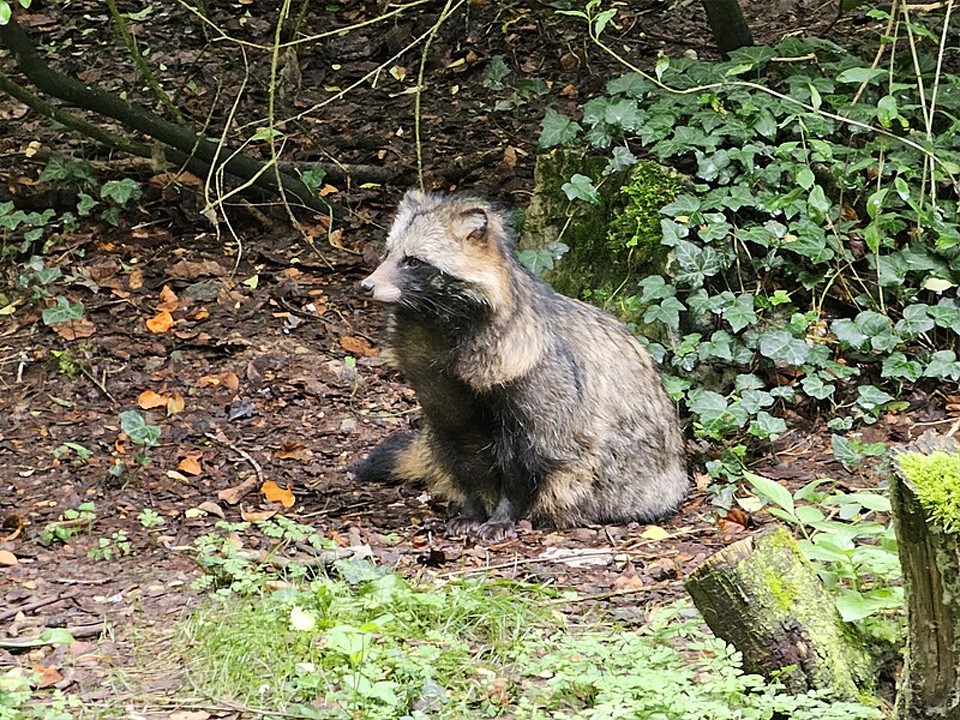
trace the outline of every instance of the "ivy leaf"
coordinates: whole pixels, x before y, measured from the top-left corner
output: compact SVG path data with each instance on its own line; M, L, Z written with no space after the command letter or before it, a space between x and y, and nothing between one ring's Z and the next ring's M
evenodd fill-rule
M842 436L833 434L831 438L831 442L834 458L846 467L851 468L856 466L863 460L862 455L850 441Z
M676 296L676 290L673 285L667 284L666 280L660 275L650 275L645 278L638 284L642 291L640 303L645 305L654 301Z
M560 186L570 201L577 199L593 204L599 204L600 200L600 196L598 191L589 177L578 173L573 175L569 181Z
M803 364L810 355L810 348L805 341L793 337L788 331L781 329L765 331L760 338L759 350L762 355L777 362L797 367Z
M952 350L942 350L933 353L926 367L923 372L923 377L943 378L948 377L954 380L960 379L960 365L957 361L955 352Z
M914 304L904 307L902 313L902 319L897 322L894 329L899 332L902 337L912 338L930 330L935 326L935 322L928 314L928 306L924 304Z
M628 99L609 104L606 109L604 118L607 123L621 128L627 131L636 129L640 123L640 117L636 102Z
M881 76L885 76L887 71L882 68L866 67L849 68L838 74L837 81L843 83L848 83L859 84L870 81Z
M572 144L582 129L580 125L567 116L560 113L552 108L548 108L541 124L541 132L539 143L541 149Z
M639 98L646 92L655 86L638 73L630 72L619 77L609 81L606 86L607 93L612 94L620 94L635 98Z
M854 321L846 318L840 318L832 321L830 325L831 330L839 342L848 346L854 349L862 349L868 338L860 329Z
M679 330L679 314L686 309L684 305L674 297L667 297L659 304L648 307L642 320L646 323L660 322L672 330Z
M66 297L58 296L56 305L51 307L45 308L42 312L42 319L45 325L52 325L60 323L71 322L81 320L84 314L84 305L81 303L71 303Z
M787 430L787 426L785 422L782 418L776 417L765 411L761 411L756 414L756 419L751 422L748 428L749 433L761 439L775 439Z
M677 218L686 218L700 211L701 205L700 199L692 195L686 194L681 194L672 202L660 209L663 214Z
M813 171L807 166L802 166L796 174L795 177L797 184L805 190L809 190L814 186L815 178Z
M817 374L807 374L801 381L801 386L804 393L809 397L821 400L826 398L833 394L835 390L835 386L830 383L825 383L821 377Z
M734 332L738 332L750 325L755 324L758 320L757 316L754 310L754 296L748 293L738 296L734 302L724 307L722 311L722 316L730 325Z
M162 431L160 427L149 424L140 412L132 410L120 412L120 427L128 436L133 444L148 447L158 446Z
M831 207L831 202L826 196L822 187L818 184L811 189L808 199L807 205L810 216L814 222L819 223L823 221L827 216Z
M904 353L900 352L895 352L883 359L881 375L886 378L902 378L914 383L923 375L923 367L918 361L908 360Z
M862 385L857 388L858 396L857 405L870 412L878 409L888 402L895 400L893 396L873 385Z
M687 405L690 412L699 417L701 423L706 424L724 417L728 412L728 404L725 397L713 391L699 388L688 394Z

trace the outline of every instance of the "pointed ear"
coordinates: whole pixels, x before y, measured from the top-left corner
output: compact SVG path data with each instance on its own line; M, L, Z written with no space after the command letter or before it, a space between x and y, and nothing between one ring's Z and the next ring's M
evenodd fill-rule
M476 244L482 244L486 242L487 238L489 220L486 210L480 206L462 212L454 218L451 230L454 236L462 242Z
M426 193L418 189L409 189L404 195L399 206L399 210L403 210L407 209L412 210L416 210L426 203L428 197Z

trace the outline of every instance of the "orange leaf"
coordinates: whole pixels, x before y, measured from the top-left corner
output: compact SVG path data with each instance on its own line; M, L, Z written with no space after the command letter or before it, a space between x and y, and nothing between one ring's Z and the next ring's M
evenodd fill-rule
M371 346L369 342L363 338L355 336L345 335L340 337L339 341L344 350L354 355L369 356L377 355L380 351Z
M155 316L146 321L146 326L149 331L156 334L161 334L166 332L174 326L175 322L169 311L161 311Z
M142 409L149 409L161 407L167 404L168 400L167 395L161 395L149 389L140 393L137 399L138 406Z
M285 508L291 508L295 503L295 498L292 492L291 486L288 484L285 488L281 488L275 481L265 481L261 487L261 491L269 501L279 503Z
M36 683L36 687L41 688L51 687L62 681L63 677L55 667L35 665L32 670L40 676Z
M160 302L157 306L157 311L164 311L173 312L179 308L179 300L177 296L174 292L168 285L164 285L160 293Z
M176 468L190 475L200 475L202 472L202 468L198 458L193 456L188 456L180 461Z
M182 412L185 406L185 399L178 393L174 393L166 400L166 407L168 416Z

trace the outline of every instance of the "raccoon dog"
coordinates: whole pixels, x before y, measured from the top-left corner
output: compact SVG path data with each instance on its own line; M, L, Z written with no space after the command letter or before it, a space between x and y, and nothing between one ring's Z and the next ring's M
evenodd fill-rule
M460 512L447 525L447 534L468 534L490 542L515 535L515 520L528 514L536 524L558 527L651 520L674 512L688 490L686 464L676 411L647 352L617 319L593 307L561 295L527 272L514 257L512 237L502 216L484 201L408 191L401 202L387 239L385 260L360 286L387 307L387 357L415 389L423 411L424 424L419 434L399 433L384 440L354 469L358 479L378 481L421 480L455 503Z

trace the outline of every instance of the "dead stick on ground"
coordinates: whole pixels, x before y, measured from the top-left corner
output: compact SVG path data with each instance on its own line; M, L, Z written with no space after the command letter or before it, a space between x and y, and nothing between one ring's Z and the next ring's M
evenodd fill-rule
M74 593L65 593L60 595L41 599L1 612L0 613L0 622L4 621L20 613L27 613L32 611L60 601L70 599Z
M246 451L238 447L226 438L221 431L217 433L204 433L205 437L215 441L224 445L235 452L250 463L254 469L259 481L262 483L264 480L264 474L258 462Z

